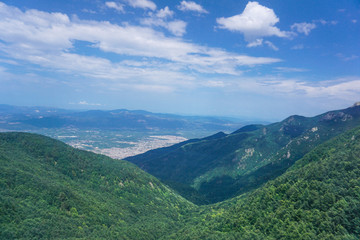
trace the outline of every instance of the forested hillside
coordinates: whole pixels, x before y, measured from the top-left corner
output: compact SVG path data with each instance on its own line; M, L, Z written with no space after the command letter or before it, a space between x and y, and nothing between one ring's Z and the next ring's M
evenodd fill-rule
M179 196L155 178L129 163L72 148L58 141L38 135L19 133L0 133L0 239L7 239L151 239L360 239L360 128L356 128L317 147L299 160L281 176L252 192L247 193L217 204L198 207Z
M277 177L283 173L299 159L315 147L331 138L360 125L360 106L356 105L347 109L329 112L310 118L294 115L278 123L267 125L254 125L246 126L228 135L220 135L216 138L204 139L194 142L190 142L167 148L153 150L138 156L130 157L125 159L136 164L141 168L168 184L190 200L199 204L215 203L255 189L268 181Z
M66 238L101 239L156 239L181 226L184 219L195 206L176 194L154 177L144 172L132 164L124 161L114 160L101 155L75 149L61 142L40 135L20 133L0 133L0 239L62 239Z
M307 239L360 239L360 128L346 133L318 147L309 153L286 172L286 173L250 194L208 207L204 214L192 219L183 229L171 236L172 239Z

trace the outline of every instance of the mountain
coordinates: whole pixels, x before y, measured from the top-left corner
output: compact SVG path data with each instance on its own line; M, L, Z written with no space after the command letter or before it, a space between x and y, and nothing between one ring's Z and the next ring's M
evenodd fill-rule
M360 126L316 147L275 179L268 181L257 189L219 203L198 207L176 194L154 177L144 172L133 164L123 161L72 148L59 141L35 134L21 133L0 133L0 239L179 239L224 239L345 239L354 240L360 237ZM209 139L215 140L223 138L221 133Z
M24 130L44 128L65 128L69 127L81 129L121 130L136 130L140 131L151 130L169 130L176 131L185 129L189 131L193 130L222 131L232 131L243 124L240 120L234 119L215 117L182 116L170 114L153 113L145 111L137 110L132 111L124 109L116 110L100 110L78 111L41 107L21 107L5 105L0 105L0 129L17 130Z
M246 126L228 135L224 135L220 137L187 142L167 148L153 150L146 153L124 159L137 165L144 170L157 177L175 189L185 197L199 204L214 203L230 198L257 188L264 183L281 175L299 159L315 147L331 138L360 125L360 105L355 105L347 109L328 112L314 117L305 117L294 115L280 122L268 125L252 125Z
M344 239L351 240L360 239L360 132L360 128L356 128L329 141L317 147L298 161L282 175L274 180L268 182L263 186L251 193L215 205L209 206L201 213L195 216L180 230L172 234L168 239L290 239Z
M0 239L94 239L157 239L180 227L188 214L195 206L175 193L154 177L144 172L133 164L88 152L75 149L59 141L39 135L24 133L0 133Z

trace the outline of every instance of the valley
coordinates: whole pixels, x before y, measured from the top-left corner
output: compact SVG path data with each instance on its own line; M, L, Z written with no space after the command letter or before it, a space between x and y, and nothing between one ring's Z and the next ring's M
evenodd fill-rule
M323 143L319 143L279 174L275 168L268 168L268 174L274 174L272 178L257 187L215 204L200 206L189 201L155 177L126 161L114 159L87 151L76 149L59 141L38 134L13 132L0 134L0 239L26 239L30 238L43 239L55 238L122 239L288 239L359 239L360 203L359 179L360 173L360 124L355 123L352 128ZM160 150L169 154L178 147L221 140L229 135L222 133L200 139L194 139ZM331 117L331 127L339 129L339 119ZM285 152L295 152L295 145L289 145ZM244 155L250 157L255 154L255 150L247 150ZM319 118L340 115L332 113L323 115ZM158 150L147 152L157 154ZM257 128L245 127L252 131ZM236 134L245 131L240 129ZM354 113L354 109L346 110Z
M139 110L131 111L126 109L105 111L87 111L71 110L42 107L24 107L5 105L0 105L0 132L18 131L36 133L51 137L62 141L74 147L81 149L103 154L117 159L121 159L143 153L150 150L158 148L165 147L193 138L205 137L219 131L233 131L247 122L236 119L231 119L211 117L183 116L177 115L153 113Z
M176 135L169 135L174 133L156 131L158 132L147 131L145 132L137 131L109 130L97 130L95 129L89 130L66 128L59 129L41 129L24 132L31 132L40 134L60 140L76 148L102 154L117 159L121 159L143 153L150 150L158 148L165 147L187 140L187 138L181 136L180 134ZM205 134L202 132L198 134Z
M0 240L360 240L360 0L333 1L323 0L284 1L278 0L228 1L182 0L171 1L149 0L79 0L60 1L38 0L0 0Z

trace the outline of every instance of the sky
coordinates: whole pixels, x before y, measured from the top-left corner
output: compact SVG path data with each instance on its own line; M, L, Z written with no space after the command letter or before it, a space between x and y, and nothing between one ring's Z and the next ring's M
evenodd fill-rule
M227 116L269 120L280 120L292 114L312 116L331 110L346 108L360 100L360 0L332 0L266 0L262 1L220 0L173 1L155 0L68 0L60 1L38 0L0 0L0 104L27 106L46 106L70 109L138 109L156 112L190 115Z

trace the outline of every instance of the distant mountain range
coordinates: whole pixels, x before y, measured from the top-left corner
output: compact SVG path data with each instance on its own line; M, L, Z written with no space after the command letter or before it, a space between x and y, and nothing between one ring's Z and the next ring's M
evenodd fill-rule
M137 130L141 131L152 130L170 130L174 131L183 129L190 130L225 131L232 131L244 125L247 122L237 119L214 117L188 116L184 116L169 114L154 113L138 110L128 110L124 109L116 110L99 110L79 111L42 107L21 107L6 105L0 105L0 129L17 130L47 128L63 128L70 127L82 129L125 130Z
M348 130L360 125L360 107L358 103L353 106L342 110L332 111L313 117L291 116L280 122L268 125L248 125L230 134L219 133L209 138L189 140L170 147L157 149L125 159L137 165L144 170L160 179L190 200L199 204L215 203L253 190L270 180L274 179L282 174L298 160L318 145Z

